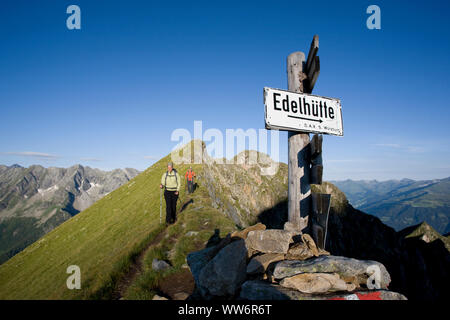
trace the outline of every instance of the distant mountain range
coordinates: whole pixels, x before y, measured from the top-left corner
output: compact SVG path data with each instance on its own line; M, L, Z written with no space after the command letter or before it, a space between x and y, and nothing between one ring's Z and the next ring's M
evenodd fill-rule
M448 234L450 231L450 178L419 181L409 179L384 181L380 182L375 180L364 180L356 181L352 180L336 181L332 181L337 187L345 193L350 202L355 208L378 217L386 224L398 231L407 227L418 224L425 221L441 234Z
M75 165L69 168L59 168L53 167L45 168L39 165L33 165L27 168L17 165L8 166L0 165L0 263L2 263L66 220L87 208L102 197L124 184L137 175L139 171L135 169L118 169L107 172L80 165Z

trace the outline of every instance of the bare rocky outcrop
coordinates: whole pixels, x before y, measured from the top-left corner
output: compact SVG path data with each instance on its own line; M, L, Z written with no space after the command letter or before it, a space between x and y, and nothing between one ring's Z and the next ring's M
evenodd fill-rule
M188 254L187 261L195 280L197 291L191 298L205 299L224 298L228 299L237 298L249 300L308 300L347 299L398 300L406 299L403 295L387 290L390 280L390 276L385 267L379 262L353 259L344 257L330 255L326 251L318 249L310 236L306 234L298 234L285 230L265 229L260 225L234 234L239 236L229 236L222 240L222 244L219 248L211 247ZM296 257L295 261L286 258Z
M275 162L266 155L256 151L243 151L234 158L227 161L217 162L217 159L210 158L205 152L203 156L204 162L206 166L202 176L198 176L206 186L215 207L220 209L240 227L247 227L255 224L258 220L262 220L265 212L271 212L275 210L276 206L287 198L287 166L285 163ZM265 170L272 167L274 170Z

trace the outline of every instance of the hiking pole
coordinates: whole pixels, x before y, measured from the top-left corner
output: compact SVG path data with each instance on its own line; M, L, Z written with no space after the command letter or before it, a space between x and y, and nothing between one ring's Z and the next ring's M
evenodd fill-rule
M162 224L162 188L160 188L160 224Z
M179 192L177 199L177 204L176 204L180 211L178 211L179 214L181 211L182 204L181 197L180 193ZM179 203L180 206L178 206L178 201Z

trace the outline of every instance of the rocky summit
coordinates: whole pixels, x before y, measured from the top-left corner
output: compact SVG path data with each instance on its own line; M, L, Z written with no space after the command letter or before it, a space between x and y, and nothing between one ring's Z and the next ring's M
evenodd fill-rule
M192 295L192 299L233 299L256 300L406 300L405 296L396 292L389 291L388 287L391 280L390 276L384 265L376 261L361 260L339 256L332 256L327 251L318 249L313 240L308 234L303 234L298 238L294 232L288 230L268 229L261 223L228 236L215 247L210 247L187 255L187 261L195 280L196 292Z

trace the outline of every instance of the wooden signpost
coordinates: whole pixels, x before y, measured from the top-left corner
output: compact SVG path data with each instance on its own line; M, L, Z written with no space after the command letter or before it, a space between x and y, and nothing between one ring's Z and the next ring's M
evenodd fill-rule
M311 95L312 91L320 73L320 59L317 55L319 46L319 37L315 35L311 44L307 60L303 52L294 52L287 57L287 65L288 91L278 89L264 88L265 116L265 125L267 129L288 130L288 223L296 229L303 232L308 231L320 248L324 249L326 238L328 215L330 207L331 196L323 194L311 194L311 184L321 184L323 171L322 156L322 147L323 137L320 133L342 136L343 130L340 100L336 99ZM309 132L316 133L310 142Z
M292 223L294 227L302 230L308 225L308 213L310 209L310 203L309 198L310 194L309 171L309 151L307 147L310 139L308 133L289 131L288 134L288 221ZM300 92L304 92L304 81L307 77L304 68L305 60L305 56L303 52L294 52L287 57L288 91Z

